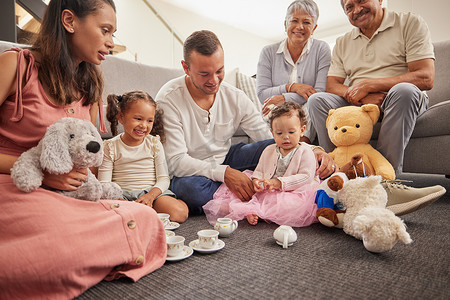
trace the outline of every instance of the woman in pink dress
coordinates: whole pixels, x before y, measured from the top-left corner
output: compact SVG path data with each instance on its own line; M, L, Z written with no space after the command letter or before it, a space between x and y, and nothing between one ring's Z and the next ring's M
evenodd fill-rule
M272 110L270 118L271 131L274 137L275 144L268 146L263 152L254 172L244 171L251 179L256 193L249 202L244 202L235 196L225 184L221 185L214 195L214 198L203 207L208 220L213 225L218 217L225 217L237 220L246 219L251 225L256 225L259 218L282 225L287 225L296 227L307 226L317 221L316 216L317 208L314 199L320 179L315 175L316 169L316 162L313 151L309 145L299 142L306 128L306 119L305 114L301 106L293 102L286 102Z
M97 68L113 46L112 34L116 29L115 5L112 0L96 0L72 1L52 0L49 4L36 41L30 49L13 49L0 55L0 159L0 282L0 299L28 299L32 298L59 299L75 297L103 279L110 280L125 276L135 281L158 268L164 263L166 255L165 235L163 225L152 208L138 203L106 200L91 202L67 197L42 188L30 193L21 192L15 187L10 176L10 169L21 153L37 145L49 125L64 117L73 117L90 120L95 124L103 86L102 78ZM49 187L64 190L76 190L86 178L87 169L74 169L67 174L55 175L45 173L44 184ZM104 126L103 117L100 113L100 123Z

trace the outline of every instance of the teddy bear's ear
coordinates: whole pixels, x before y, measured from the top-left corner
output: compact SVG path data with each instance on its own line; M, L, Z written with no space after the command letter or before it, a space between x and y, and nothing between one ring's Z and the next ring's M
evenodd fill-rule
M330 118L332 114L337 110L335 109L330 109L328 113L328 116L326 120L326 126L328 129L329 123L330 121L331 123L331 118Z
M351 164L355 166L361 163L364 163L362 162L363 156L363 154L361 153L357 153L353 155L351 159Z
M40 142L42 146L42 150L40 160L42 168L50 173L55 174L64 174L69 172L72 170L73 166L72 160L69 151L68 143L70 138L67 133L65 127L64 123L58 121L48 127L46 133Z
M344 179L341 177L336 175L331 177L330 178L327 183L329 188L333 191L338 191L342 189L344 185Z
M361 107L364 112L367 112L372 121L372 123L374 126L377 122L379 118L380 112L378 106L374 104L364 104L366 105L362 105Z

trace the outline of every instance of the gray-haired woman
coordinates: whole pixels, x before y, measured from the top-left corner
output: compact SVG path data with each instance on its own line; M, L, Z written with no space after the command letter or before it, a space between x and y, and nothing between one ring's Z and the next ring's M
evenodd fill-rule
M293 101L306 106L309 96L319 91L325 91L327 76L331 58L330 48L326 42L311 38L317 26L319 13L317 5L313 0L296 0L289 5L284 23L287 36L283 41L264 47L260 56L257 69L257 95L263 105L262 112L266 116L274 105L280 105L286 101ZM308 121L308 127L302 140L309 143L315 140L316 133Z

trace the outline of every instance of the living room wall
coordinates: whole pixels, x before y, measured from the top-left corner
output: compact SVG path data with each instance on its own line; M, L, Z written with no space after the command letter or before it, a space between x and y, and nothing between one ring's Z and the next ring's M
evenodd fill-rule
M430 0L426 1L422 0L389 0L388 5L389 9L401 12L412 12L422 16L428 24L433 42L443 41L449 39L450 19L447 14L450 12L450 0Z
M137 61L148 64L169 67L181 68L182 46L142 0L115 0L117 10L118 30L115 34L117 43L127 46L127 51L118 55L127 59L134 59L137 52ZM256 64L262 47L273 42L272 41L200 16L175 7L162 1L150 1L154 7L180 37L183 41L195 30L207 29L216 33L221 41L225 52L225 68L229 71L238 67L241 72L252 76L256 71Z
M168 67L179 67L179 62L181 58L182 46L173 37L161 22L142 0L115 0L117 15L117 27L115 43L126 46L126 51L118 54L119 57L147 64Z

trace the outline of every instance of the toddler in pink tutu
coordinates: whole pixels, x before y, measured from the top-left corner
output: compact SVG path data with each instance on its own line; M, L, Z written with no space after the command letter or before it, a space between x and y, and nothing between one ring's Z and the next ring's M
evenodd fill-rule
M307 226L317 221L316 216L317 208L314 199L320 179L315 175L316 167L316 161L311 147L307 144L299 142L306 128L306 122L305 113L300 105L293 102L286 102L273 110L270 117L270 125L275 144L269 145L263 152L254 172L247 170L243 172L252 179L255 193L249 202L244 202L235 196L224 183L219 188L214 195L213 199L203 206L208 221L212 224L220 217L225 217L240 220L246 218L250 224L256 225L259 219L274 223L296 227Z

